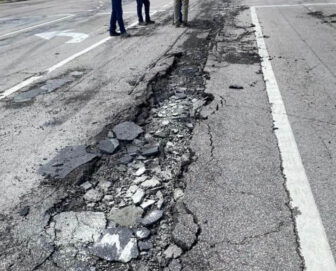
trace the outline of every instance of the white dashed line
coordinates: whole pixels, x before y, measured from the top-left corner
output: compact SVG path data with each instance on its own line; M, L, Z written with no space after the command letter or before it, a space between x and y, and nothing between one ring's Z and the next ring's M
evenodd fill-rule
M74 16L73 14L70 14L66 16L58 19L54 20L39 24L29 27L18 30L8 33L4 34L0 36L0 39L6 37L20 33L30 30L46 25L58 22L65 20Z
M301 213L295 217L297 233L299 237L300 249L301 253L304 258L306 270L311 271L335 271L336 267L335 263L318 209L316 205L297 145L287 114L283 101L273 70L269 57L262 31L256 11L256 7L252 7L251 12L252 22L255 26L257 43L259 50L259 54L262 60L262 69L269 101L271 105L274 124L278 129L275 131L283 163L283 172L286 178L286 186L289 192L291 200L291 208L296 209Z

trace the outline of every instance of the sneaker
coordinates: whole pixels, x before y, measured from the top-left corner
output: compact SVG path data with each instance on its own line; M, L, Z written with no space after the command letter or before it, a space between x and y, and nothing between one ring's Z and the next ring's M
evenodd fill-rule
M181 25L181 23L180 22L176 22L175 25L178 29Z
M183 22L182 25L184 27L188 27L190 25L186 22Z
M124 32L120 34L120 37L123 38L128 38L132 36L128 33L126 32Z
M122 34L118 32L113 31L115 32L110 32L110 36L119 36Z
M143 26L147 24L146 23L142 21L138 23L139 26Z
M148 21L147 19L146 24L155 24L155 21L149 20Z

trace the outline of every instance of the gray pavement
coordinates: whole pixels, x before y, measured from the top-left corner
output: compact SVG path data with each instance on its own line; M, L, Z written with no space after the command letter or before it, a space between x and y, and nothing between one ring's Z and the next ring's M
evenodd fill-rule
M284 157L277 137L267 92L249 7L255 7L277 83L325 231L331 252L336 256L335 195L335 143L336 31L336 4L332 1L294 1L246 0L238 2L206 0L202 2L191 1L190 28L176 28L172 26L172 1L151 0L154 26L138 27L134 1L124 1L124 17L132 37L128 39L107 38L110 3L102 1L31 0L0 4L0 192L0 270L188 270L323 270L308 264L304 252L305 240L300 240L302 228L297 227L296 220L302 213L291 205L293 198L284 173ZM127 120L135 121L145 132L136 139L123 142L114 155L91 155L98 161L78 168L65 178L48 182L41 173L41 166L52 160L65 146L89 146L89 151L94 152L97 141L111 137L112 126ZM72 37L60 35L47 40L35 35L56 32L85 34L85 39L77 43L67 43ZM31 77L39 78L2 99L1 96ZM146 153L144 149L153 151L153 156L141 155L132 153ZM119 221L133 221L131 226L118 225ZM151 223L144 224L141 215L151 218ZM312 257L318 260L320 256L317 246ZM136 195L139 207L134 208L132 198ZM336 270L331 263L324 270ZM136 231L141 231L147 237L139 237ZM110 214L118 213L118 222ZM52 167L62 167L62 161ZM54 71L47 71L60 63ZM189 106L189 114L182 111Z

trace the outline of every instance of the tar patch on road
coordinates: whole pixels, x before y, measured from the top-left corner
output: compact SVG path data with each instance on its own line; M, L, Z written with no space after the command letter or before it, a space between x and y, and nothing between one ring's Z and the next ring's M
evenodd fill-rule
M18 93L9 100L6 105L7 108L20 108L26 106L32 105L35 100L38 96L43 95L49 94L54 92L69 85L83 77L85 73L84 71L73 71L66 74L62 75L56 78L50 79L42 83L40 83L32 87L25 91Z
M313 12L309 12L308 15L309 15L316 18L320 19L322 22L322 23L331 24L335 24L336 22L336 14L326 15L321 11L317 11Z

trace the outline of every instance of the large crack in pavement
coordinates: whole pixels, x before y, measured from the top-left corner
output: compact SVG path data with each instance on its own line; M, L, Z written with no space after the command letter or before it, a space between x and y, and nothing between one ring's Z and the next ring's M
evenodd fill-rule
M40 232L41 238L39 244L48 244L49 249L46 254L40 255L40 260L32 267L24 267L18 263L8 265L9 270L171 270L181 270L180 256L190 250L197 244L201 229L197 218L182 201L186 184L183 176L193 160L193 154L189 147L195 123L204 119L199 113L203 107L211 103L214 98L205 92L205 82L209 76L204 70L210 48L220 25L217 17L214 21L207 20L211 5L204 3L204 12L190 24L190 30L186 30L187 39L178 50L174 46L147 73L134 83L132 93L138 100L138 106L120 113L115 122L108 125L96 138L96 143L89 146L74 146L60 151L59 155L40 169L48 177L43 185L57 190L60 194L58 202L50 207L46 213L44 229ZM40 253L46 248L41 245L35 252ZM29 215L29 206L24 206L25 215ZM7 239L13 241L14 235L10 234Z

